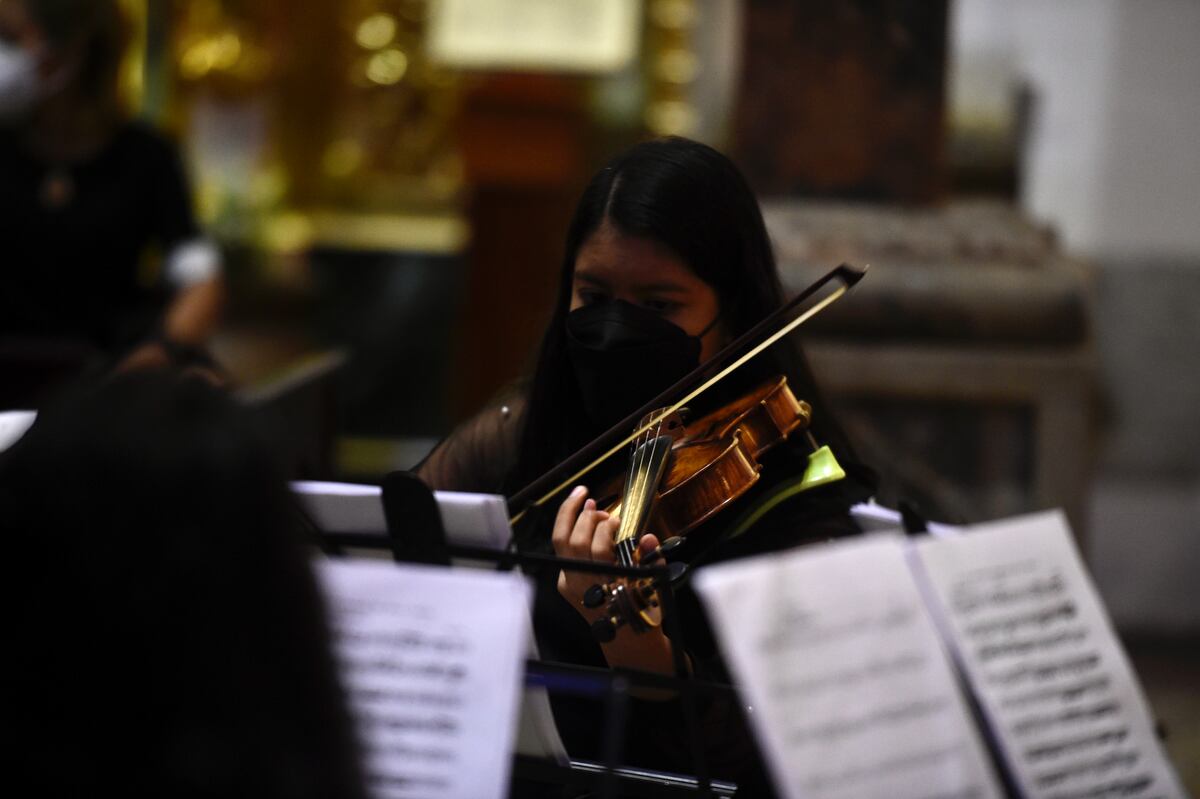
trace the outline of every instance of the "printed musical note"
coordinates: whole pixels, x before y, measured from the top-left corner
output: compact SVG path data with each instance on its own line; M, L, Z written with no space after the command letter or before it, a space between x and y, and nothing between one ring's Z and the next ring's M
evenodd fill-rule
M1104 796L1141 797L1183 797L1183 791L1154 736L1149 714L1132 671L1075 550L1064 517L1056 512L970 528L959 537L921 541L916 549L933 608L976 694L1021 795L1049 799L1080 799Z
M402 799L413 797L503 797L507 789L528 618L529 585L514 575L395 565L376 561L324 561L319 570L329 604L343 680L363 744L370 789L375 796Z
M782 795L822 799L949 797L984 799L1000 795L988 760L905 557L901 538L875 536L709 567L693 577L747 702L755 710L749 715Z

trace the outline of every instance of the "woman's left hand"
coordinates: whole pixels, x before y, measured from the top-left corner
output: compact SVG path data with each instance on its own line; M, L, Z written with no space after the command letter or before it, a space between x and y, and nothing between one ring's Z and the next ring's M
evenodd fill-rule
M587 487L577 486L564 500L557 514L552 535L552 543L558 557L614 563L614 535L619 523L617 517L597 508L594 500L587 497ZM602 575L560 571L557 586L560 594L579 612L591 621L595 615L583 606L583 595L593 584L606 581Z
M556 517L552 538L555 553L560 557L614 563L614 538L619 526L619 518L596 507L595 501L587 497L587 488L580 486L575 488L561 505ZM622 624L613 640L600 645L609 666L633 668L667 674L674 673L671 645L659 626L640 633L634 633ZM589 622L595 621L604 613L583 606L583 595L592 585L609 581L603 575L563 571L559 575L557 586L560 594ZM667 699L675 696L672 692L650 689L639 689L633 694L649 699ZM657 539L650 534L639 539L639 549L644 553L658 547Z

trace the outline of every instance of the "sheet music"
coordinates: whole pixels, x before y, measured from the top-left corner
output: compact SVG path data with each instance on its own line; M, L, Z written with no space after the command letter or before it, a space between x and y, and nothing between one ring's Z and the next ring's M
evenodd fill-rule
M37 411L25 411L8 411L0 412L0 453L9 448L21 438L35 422L37 415Z
M320 481L293 481L289 484L292 491L323 532L331 533L374 533L379 535L381 542L386 542L387 527L382 502L382 489L376 485Z
M509 573L459 572L432 567L363 561L320 561L318 571L328 599L342 676L366 751L366 766L373 795L382 797L438 799L442 797L501 799L507 792L523 672L531 588L525 578Z
M448 542L460 545L504 549L508 544L512 536L506 500L500 495L464 492L435 491L434 496L439 508Z
M853 505L850 509L851 517L863 532L902 532L904 527L902 515L897 511L878 504L874 500ZM928 534L936 538L955 536L961 534L963 527L928 521L925 526Z
M1000 796L991 767L905 557L902 537L882 534L703 568L693 578L743 695L752 708L749 716L781 793L793 799L816 797L823 799L935 797L983 798Z
M1149 712L1134 675L1074 547L1066 522L1060 511L978 526L956 539L922 541L916 549L932 594L931 603L949 634L1023 795L1051 799L1081 799L1103 796L1138 797L1181 797L1185 794L1154 735Z
M373 485L320 481L293 481L289 486L322 530L329 533L379 534L381 544L386 545L387 528L383 508L381 487ZM465 492L434 491L447 540L451 544L502 549L508 545L511 535L506 502L503 496Z

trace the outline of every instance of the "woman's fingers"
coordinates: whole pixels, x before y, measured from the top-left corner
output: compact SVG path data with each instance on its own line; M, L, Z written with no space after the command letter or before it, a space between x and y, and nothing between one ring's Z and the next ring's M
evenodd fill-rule
M585 501L587 490L585 486L576 486L562 503L557 513L552 534L552 542L555 552L560 556L565 556L568 542Z
M567 547L568 557L612 561L612 552L595 554L595 540L599 525L604 524L609 520L609 513L597 508L593 499L587 499L572 531ZM608 549L611 550L611 542Z
M583 507L576 520L568 540L567 551L569 557L588 557L588 553L597 522L596 517L596 505L593 499L589 498L584 502Z
M619 518L615 515L605 514L605 518L598 521L595 527L595 532L591 540L589 556L592 560L610 562L615 561L614 545L615 535L619 527Z
M586 497L587 489L580 485L570 493L560 506L552 534L552 542L556 554L563 557L612 561L612 535L610 531L600 545L595 542L598 525L615 522L615 516L611 517L607 512L597 508L594 500Z
M618 522L617 517L597 508L595 501L586 497L587 489L581 486L573 490L561 504L556 516L552 536L552 541L556 555L566 558L601 561L610 563L614 561L613 541ZM564 570L559 573L558 588L560 593L574 604L579 604L585 591L593 584L606 582L603 576Z

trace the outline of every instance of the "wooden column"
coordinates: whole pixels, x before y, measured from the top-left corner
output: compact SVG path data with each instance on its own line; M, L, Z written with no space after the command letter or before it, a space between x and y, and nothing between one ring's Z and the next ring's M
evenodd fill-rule
M944 189L943 117L948 1L940 0L746 0L743 46L743 64L735 126L735 157L759 195L828 197L921 203L937 200Z
M473 412L501 387L529 369L556 294L567 225L586 176L585 138L586 120L580 84L575 78L542 74L492 75L469 90L464 101L459 137L471 193L468 206L472 240L469 248L466 296L456 349L456 373L453 389L453 414L458 420Z

